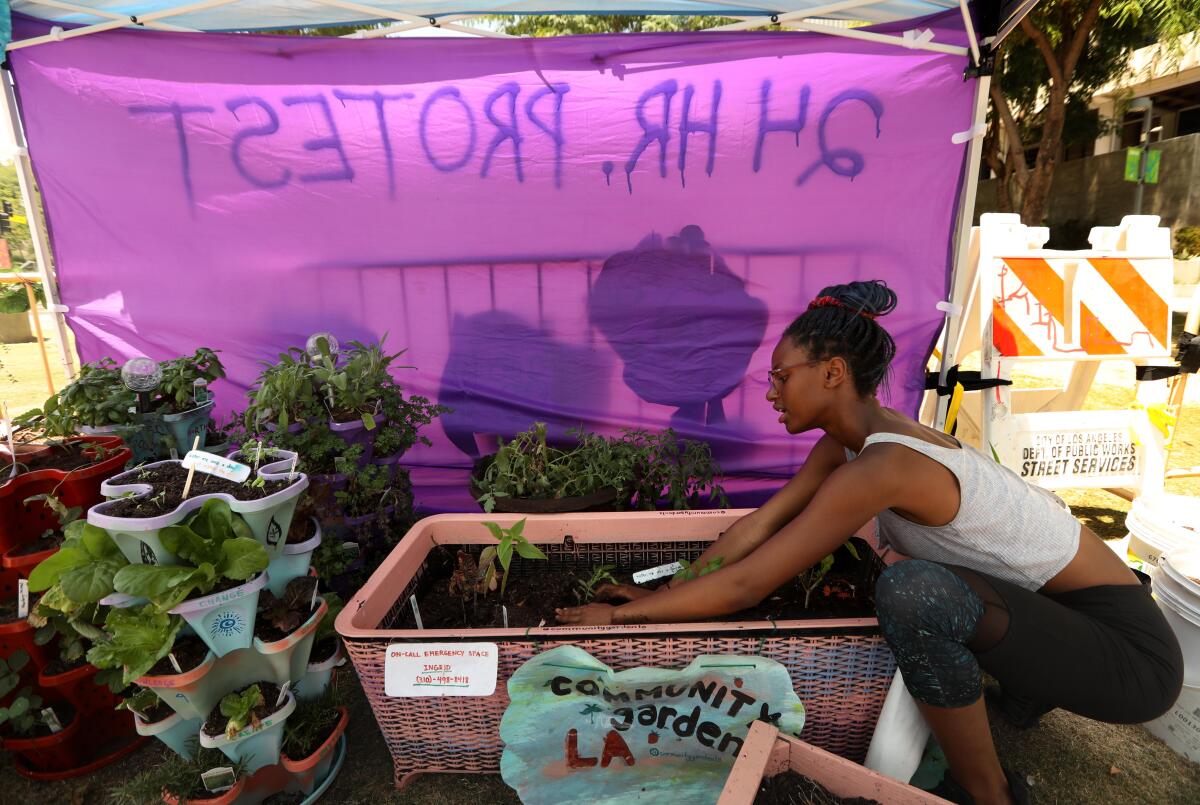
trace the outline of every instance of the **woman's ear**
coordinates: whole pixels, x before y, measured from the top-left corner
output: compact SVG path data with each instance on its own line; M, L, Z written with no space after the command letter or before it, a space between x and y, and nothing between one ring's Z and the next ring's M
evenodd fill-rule
M828 360L824 368L824 373L822 378L824 387L832 389L836 388L850 379L849 367L843 357L835 356Z

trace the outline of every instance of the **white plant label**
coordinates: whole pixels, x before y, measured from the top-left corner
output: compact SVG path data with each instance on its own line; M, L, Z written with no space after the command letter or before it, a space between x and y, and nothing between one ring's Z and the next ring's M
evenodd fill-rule
M496 643L397 643L387 646L385 658L385 695L392 697L489 696L496 691L498 668L498 648Z
M182 674L183 672L181 666L172 651L167 655L171 665L177 674Z
M18 579L18 617L22 619L27 618L29 614L29 582L25 579Z
M57 733L62 731L63 727L53 708L47 707L41 711L45 723L52 733Z
M290 680L286 680L280 687L279 694L275 705L277 708L282 707L286 699L288 691L290 687Z
M634 583L641 584L668 576L673 576L684 568L680 562L673 562L668 564L662 565L636 572L632 576Z
M410 596L409 601L413 612L415 623L418 630L423 630L424 628L422 619L417 602L415 594Z
M238 483L245 482L249 478L251 467L214 454L199 450L192 450L183 459L182 466L187 469L192 469Z
M317 609L318 599L318 594L319 582L314 584L313 592L312 597L310 604L310 611Z
M201 778L206 790L212 793L219 793L231 789L236 781L236 776L232 767L216 767L201 774Z

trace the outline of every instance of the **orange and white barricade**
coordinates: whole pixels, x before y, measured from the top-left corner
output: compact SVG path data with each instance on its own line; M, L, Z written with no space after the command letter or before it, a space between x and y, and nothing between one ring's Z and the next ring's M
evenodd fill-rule
M1017 215L987 214L971 234L969 276L961 278L955 330L946 338L950 360L980 350L980 379L1009 380L1015 365L1043 361L1071 361L1071 375L1064 388L1014 389L1007 384L985 389L965 399L958 410L960 439L974 443L1031 482L1048 489L1097 488L1143 492L1161 489L1165 471L1165 433L1151 421L1145 406L1115 411L1080 411L1100 362L1115 359L1168 364L1172 357L1170 299L1174 277L1169 230L1159 226L1158 216L1126 216L1118 227L1092 229L1090 250L1062 251L1043 249L1049 230L1022 225ZM933 411L934 401L927 398L927 411Z

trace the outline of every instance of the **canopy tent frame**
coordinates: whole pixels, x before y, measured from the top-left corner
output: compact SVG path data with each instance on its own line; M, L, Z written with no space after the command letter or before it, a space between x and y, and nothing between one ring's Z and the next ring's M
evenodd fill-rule
M709 32L742 31L769 23L817 34L882 43L909 49L967 57L970 63L963 80L976 79L971 127L963 133L968 145L953 233L949 301L939 305L945 313L942 350L938 358L940 383L944 385L948 369L955 364L953 332L961 325L961 277L968 260L969 238L975 204L990 83L990 50L1036 4L1037 0L1017 0L1000 9L1006 13L978 31L966 0L926 0L944 11L959 9L967 36L968 47L936 42L929 31L909 30L897 35L830 24L828 18L853 17L867 8L888 6L893 0L813 0L807 8L787 10L784 3L774 9L746 0L721 0L721 4L737 22L710 27ZM75 364L67 341L66 308L59 301L59 290L51 264L49 239L43 220L34 212L35 186L32 163L24 139L11 71L3 81L7 122L17 147L18 177L28 216L38 270L44 284L48 307L54 314L62 361L68 380L75 376ZM138 15L126 15L65 0L27 0L32 3L67 12L96 15L104 21L65 30L56 24L48 34L7 43L6 51L38 46L119 28L144 28L180 32L201 31L165 20L240 3L247 0L205 0ZM389 25L348 34L344 38L374 38L430 26L478 36L511 37L507 34L458 24L485 15L465 9L427 16L348 0L309 0L315 4L366 15L366 22L392 21ZM507 3L489 13L553 13L538 3ZM683 15L677 3L658 8L648 0L645 13ZM941 428L946 419L947 401L939 398L932 425ZM388 0L402 6L414 4ZM569 13L586 13L581 10L565 10ZM610 8L600 13L617 13Z

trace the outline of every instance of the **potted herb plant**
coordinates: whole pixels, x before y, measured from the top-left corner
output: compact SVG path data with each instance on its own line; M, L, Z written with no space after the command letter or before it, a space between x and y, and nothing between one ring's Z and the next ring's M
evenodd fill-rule
M334 623L344 604L335 593L327 592L323 597L326 603L326 610L317 627L309 655L306 672L295 685L294 692L300 701L320 698L328 689L334 670L343 660L341 641L335 630Z
M162 378L157 390L158 397L154 404L155 411L159 414L174 440L179 455L185 455L199 435L201 448L205 446L208 419L215 404L207 384L226 376L224 368L214 350L201 347L192 355L159 362Z
M303 576L291 580L278 598L267 589L260 596L253 646L262 660L270 669L265 678L280 680L300 680L305 674L316 631L327 610L325 603L316 593L317 579L311 576Z
M620 439L575 430L576 444L559 448L548 442L546 424L538 423L508 442L501 440L499 451L478 461L471 482L471 492L486 512L546 513L624 509L630 507L647 510L658 508L661 501L669 509L692 509L711 500L722 506L728 502L717 479L721 473L706 443L678 439L673 429L660 433L626 429Z
M248 772L252 773L260 768L278 763L282 742L285 722L295 709L297 703L292 693L274 684L265 682L252 684L224 696L200 729L200 745L206 748L216 748L233 761L245 764Z
M334 751L348 724L349 718L347 709L339 704L334 696L327 694L316 699L299 702L295 710L288 718L285 728L280 763L293 776L302 792L308 796L325 780L334 757Z
M162 532L186 519L211 500L219 500L239 517L254 538L261 542L271 555L280 555L296 506L309 483L305 473L291 473L293 454L275 450L272 462L260 466L254 478L240 483L197 472L188 498L182 498L188 472L178 461L157 462L119 475L101 485L102 493L112 499L88 510L88 521L108 531L130 562L176 563L178 559L163 541Z
M185 759L190 759L195 753L197 735L201 722L200 718L186 719L163 702L153 690L139 687L136 692L124 699L118 707L133 714L138 735L155 737Z
M193 734L190 750L185 754L171 753L165 755L150 767L122 781L105 792L110 805L144 805L160 801L169 805L232 805L244 794L247 775L243 764L231 764L216 750L197 748L198 738ZM210 792L205 786L202 775L213 768L232 766L234 778L232 787L218 793Z

